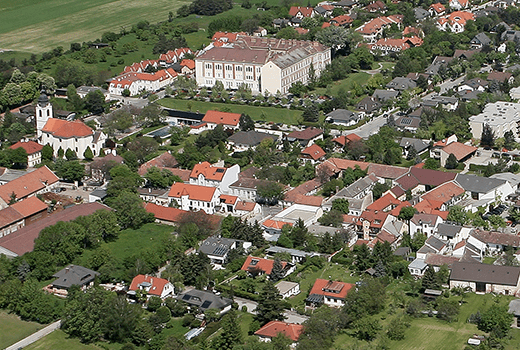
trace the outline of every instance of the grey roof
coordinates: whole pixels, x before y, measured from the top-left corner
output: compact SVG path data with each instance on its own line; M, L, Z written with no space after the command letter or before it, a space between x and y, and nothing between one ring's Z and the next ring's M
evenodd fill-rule
M419 139L403 137L400 142L400 147L405 147L405 148L413 146L418 153L420 153L425 150L429 147L429 142Z
M417 253L424 254L433 253L437 253L438 251L426 245L423 245L417 252Z
M498 173L491 176L489 178L503 180L509 182L513 187L518 185L520 182L520 175L515 174L508 172L504 173Z
M437 252L441 250L446 244L444 241L434 236L430 236L426 241L425 244L427 244L433 248L437 250Z
M479 78L474 78L463 82L463 85L467 85L475 89L476 89L482 86L483 87L484 87L488 86L488 82L486 80Z
M442 96L431 96L431 97L423 99L423 105L427 106L431 106L435 107L439 104L454 104L458 102L458 99L454 97Z
M232 304L232 300L218 296L210 292L194 289L179 295L178 299L191 305L197 306L203 311L210 309L217 309L221 310Z
M425 72L430 75L434 75L438 74L438 72L441 66L446 65L453 60L453 57L440 56L436 56L430 66L426 68Z
M483 45L487 45L491 44L492 41L491 40L485 33L478 33L470 42L470 44Z
M279 138L275 135L252 130L248 131L241 131L237 132L228 138L228 141L232 141L236 144L239 144L251 146L255 146L261 143L264 139L269 138L275 141Z
M326 13L328 11L326 10L321 6L318 6L314 8L314 11L319 14L322 15Z
M517 317L520 317L520 299L514 299L510 301L508 311L510 313Z
M469 101L478 99L478 95L479 95L483 92L475 90L473 91L467 90L463 90L458 92L457 93L463 101Z
M519 37L520 39L520 31L512 30L507 30L503 32L501 36L501 40L506 41L516 41Z
M294 249L281 247L277 246L272 246L266 249L266 253L274 254L279 253L288 253L292 255L290 256L296 256L303 257L320 255L316 253L307 252Z
M81 86L77 88L77 92L79 93L83 93L87 94L92 91L96 91L98 90L102 92L104 95L108 91L100 87L92 86Z
M276 18L278 19L274 19L273 22L274 25L288 25L290 21L290 20L283 18Z
M381 101L385 101L396 98L399 95L400 91L390 90L376 89L373 94L372 96L380 100Z
M357 180L355 182L339 191L336 196L339 197L344 197L349 198L354 197L361 192L362 192L377 182L377 178L373 174Z
M421 120L420 117L416 117L412 116L408 115L410 116L402 116L395 120L395 125L398 127L407 128L405 127L412 128L419 128Z
M426 10L422 8L418 7L413 9L416 20L420 21L425 19L429 17L430 15L430 13Z
M91 283L99 273L84 267L77 265L73 265L71 264L66 267L53 275L53 277L58 278L51 284L55 287L60 288L67 289L74 285L82 286Z
M333 122L337 121L342 122L347 122L356 121L360 118L359 117L358 113L350 111L351 110L341 109L336 109L327 114L326 117L327 120L331 120Z
M511 30L511 27L506 23L502 21L503 22L501 22L494 26L491 30L492 34L494 31L495 33L497 32L499 27L502 26L504 27L505 31L510 30Z
M440 223L437 228L438 234L442 236L446 236L450 238L454 237L459 233L462 228L462 226L445 223Z
M280 294L284 294L300 284L293 282L285 281L281 281L275 285L278 290L279 290Z
M428 266L427 265L424 260L425 259L420 259L416 258L415 260L410 263L408 267L410 268L419 269L421 270Z
M8 169L6 169L4 173L0 176L0 183L7 183L27 174L27 173L32 171L35 169L30 169L26 171L22 170Z
M485 194L505 184L507 180L503 180L494 178L489 178L472 175L461 174L457 174L455 181L466 191Z
M400 90L414 89L417 85L412 79L404 77L396 77L386 85L387 88L391 89Z
M99 198L103 199L107 196L107 192L106 189L96 189L89 194Z
M473 263L455 262L452 267L450 280L457 281L480 282L494 284L516 286L520 275L520 267L506 266Z
M381 104L376 98L366 96L368 97L363 98L356 106L357 110L364 111L368 113L371 113L381 108Z
M408 256L411 252L411 248L409 247L398 247L393 253L393 255L400 256Z
M202 242L201 246L199 247L199 251L207 255L217 256L222 257L226 256L226 255L234 244L235 244L236 240L228 238L221 237L215 236L210 236L206 240Z
M333 6L345 7L349 7L354 5L357 4L357 1L353 0L342 0L333 4L335 5Z

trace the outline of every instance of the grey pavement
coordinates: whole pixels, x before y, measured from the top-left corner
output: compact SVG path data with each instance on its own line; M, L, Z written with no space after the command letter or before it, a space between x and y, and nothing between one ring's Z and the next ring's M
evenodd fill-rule
M437 85L438 86L440 87L440 94L444 94L445 93L449 90L460 85L465 79L465 75L461 77L454 80L450 79L447 80Z
M310 317L303 315L301 315L291 310L285 310L284 315L286 318L284 321L288 323L294 323L301 324L306 321ZM234 301L239 305L238 309L241 310L243 306L247 306L247 312L254 314L256 314L256 308L258 303L247 299L238 297L234 297Z
M57 329L61 327L61 319L32 334L18 342L6 348L5 350L16 350L21 349L33 343L51 333Z
M385 125L386 124L386 120L384 117L380 116L371 121L355 129L344 132L346 134L354 133L359 136L363 138L367 138L372 135L377 133L381 127Z

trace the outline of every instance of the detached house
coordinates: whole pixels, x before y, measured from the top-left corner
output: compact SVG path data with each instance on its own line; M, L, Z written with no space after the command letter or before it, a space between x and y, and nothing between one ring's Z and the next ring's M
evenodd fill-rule
M251 256L248 256L241 269L241 270L245 271L254 276L261 275L265 274L269 276L272 272L275 260L259 258ZM285 277L294 272L296 268L295 264L282 261L283 277Z
M218 310L220 315L221 315L231 310L232 306L233 300L226 298L220 297L209 291L205 291L193 289L179 295L178 300L187 304L191 307L199 310L197 311L203 312L209 309L214 309Z
M314 127L310 127L300 131L293 131L287 135L287 140L290 142L298 141L302 147L307 147L312 145L317 140L323 140L323 130Z
M231 250L236 249L241 245L245 248L251 247L251 243L246 243L233 239L216 236L211 236L202 242L198 250L198 251L203 253L207 255L213 265L220 267L226 263L228 255Z
M220 191L218 188L180 183L174 183L170 189L168 195L169 203L175 203L181 210L202 210L208 214L214 214L218 205L220 204Z
M150 276L146 275L137 275L132 281L128 293L129 296L135 296L138 290L146 294L148 298L152 296L156 296L162 298L160 299L165 299L166 297L174 295L174 286L168 280L160 278Z
M10 149L14 150L18 148L22 148L26 151L28 160L27 165L29 167L33 167L41 163L41 153L43 146L33 141L20 141L9 147Z
M468 9L471 5L469 1L470 0L450 0L449 3L450 8L454 9L455 10L459 10Z
M450 288L460 287L464 288L469 287L473 292L482 293L494 293L508 295L519 296L520 288L520 267L483 264L476 263L454 262L450 277Z
M470 45L472 49L480 49L484 46L489 46L492 42L492 40L484 33L479 33L470 41Z
M443 16L446 12L446 10L445 6L440 3L436 3L429 6L429 14L433 17L439 16Z
M505 198L514 192L513 188L508 181L494 178L489 178L472 175L462 174L457 174L455 180L468 194L470 198L474 201L468 209L476 211L479 206L486 206L498 198Z
M314 284L306 300L307 306L313 308L323 304L333 307L343 307L347 295L354 286L353 284L336 281L321 279L317 279Z
M239 122L241 115L237 113L221 112L220 111L208 110L202 120L202 122L207 124L208 129L214 129L218 125L222 125L226 129L238 129L239 125Z
M400 28L403 21L404 15L396 15L386 16L375 18L365 23L361 26L356 29L356 32L360 33L365 41L371 42L375 42L376 39L382 35L383 29L392 25L392 24L396 24Z
M443 211L447 211L450 206L457 204L461 200L463 195L465 191L462 187L452 181L450 181L439 186L421 196L421 201L427 200L430 204L434 205L436 209Z
M301 158L305 164L305 162L310 162L311 164L315 164L321 161L325 160L326 153L325 152L321 147L316 144L314 144L308 147L307 147L301 151L300 159Z
M227 193L229 192L229 186L238 180L238 175L240 172L240 166L236 164L228 168L212 166L209 162L202 162L195 165L191 171L189 180L190 184L194 185L219 188L220 192Z
M83 291L94 285L94 280L99 273L84 267L71 264L51 276L57 279L43 289L46 291L59 296L67 297L69 288L77 286Z
M308 18L306 17L311 18L315 16L316 14L313 8L311 7L306 7L294 6L290 8L289 12L289 16L298 18L299 19Z
M465 26L467 21L476 19L475 18L474 14L464 11L455 11L447 16L439 18L437 22L437 26L439 30L446 31L450 31L456 33L461 33L465 30Z
M287 323L280 321L271 321L262 327L257 331L254 334L258 336L261 341L266 342L270 342L272 338L276 337L280 333L284 335L288 338L292 340L294 345L298 341L299 337L303 331L303 325L299 324Z

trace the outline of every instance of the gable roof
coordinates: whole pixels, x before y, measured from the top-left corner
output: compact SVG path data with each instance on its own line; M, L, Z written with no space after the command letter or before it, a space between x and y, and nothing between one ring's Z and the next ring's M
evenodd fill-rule
M43 166L16 179L0 186L0 197L8 204L14 191L17 199L23 198L35 193L57 182L59 179L47 166Z
M199 163L194 166L190 174L190 178L198 178L199 174L202 174L206 179L216 181L221 181L226 171L226 168L213 166L209 162L205 161Z
M310 127L300 131L294 131L288 134L287 137L290 138L298 140L307 141L315 138L322 134L323 134L323 130L314 127Z
M425 150L429 147L429 142L424 141L424 140L413 138L403 137L400 142L400 147L411 147L413 146L418 153L420 153Z
M381 164L373 163L369 163L368 172L373 174L380 178L389 179L396 179L401 176L408 172L408 168L399 167L395 166Z
M426 264L434 266L438 266L447 265L450 269L453 265L453 263L457 262L461 259L460 258L451 256L448 256L440 254L431 253L427 253L426 256L425 260L424 260Z
M173 184L168 194L168 197L179 198L187 195L190 200L195 200L207 202L210 202L215 194L216 188L212 187L208 187L196 185L180 183L179 182Z
M197 306L203 311L209 309L217 309L222 310L232 304L232 300L218 296L211 292L193 289L178 296L178 300L188 303L188 304Z
M165 286L170 282L165 279L141 274L134 277L130 285L129 290L132 291L136 291L140 289L140 285L145 284L146 286L150 285L150 288L147 293L151 295L161 296Z
M396 206L402 203L401 202L401 201L397 199L393 196L388 193L383 196L375 201L366 208L366 210L373 211L381 211L391 206Z
M274 260L266 259L250 256L248 256L245 261L240 270L248 271L250 272L254 270L259 270L266 274L266 275L270 275L272 271L274 264ZM287 262L282 261L282 267L285 268L287 264Z
M434 214L419 213L415 213L411 220L410 221L417 225L421 225L425 223L432 225L437 221L439 216Z
M360 141L363 139L357 135L353 133L346 135L341 135L331 140L343 146L350 144L351 142L355 142Z
M19 148L23 148L29 156L30 155L31 155L41 151L43 147L43 146L33 141L22 142L20 141L13 145L9 147L9 148L13 150Z
M257 203L253 202L242 201L238 201L235 207L235 211L245 211L249 212L253 211Z
M280 221L278 220L266 219L261 225L267 228L271 228L275 229L280 230L286 225L293 226L293 223L291 222Z
M172 169L178 167L178 162L172 154L168 152L165 152L160 155L148 161L140 166L138 172L140 176L144 176L148 170L153 167L157 167L161 169L166 168L171 171ZM118 156L121 160L122 164L122 157ZM119 158L115 161L119 162ZM105 157L100 159L105 159Z
M26 218L30 216L45 210L49 207L43 202L35 196L33 196L26 199L17 202L9 206L19 212L22 216Z
M459 142L453 142L442 148L442 151L446 152L448 154L454 154L454 155L458 161L462 160L463 159L476 151L479 148L472 146L463 144Z
M457 174L455 181L466 191L485 194L507 183L508 181L494 178L489 178L472 175L462 174Z
M211 110L208 110L202 120L203 122L210 123L226 125L237 126L239 122L241 114L235 113L223 112Z
M480 282L493 284L517 286L520 274L520 267L508 266L492 265L476 263L456 262L453 265L450 280L457 281Z
M228 238L216 236L210 236L200 244L199 251L207 255L210 255L223 257L230 251L231 247L235 244L236 240Z
M452 180L455 179L456 174L454 173L445 172L415 167L411 167L409 172L395 180L404 190L407 190L413 188L419 184L423 185L427 185L435 187Z
M475 44L488 45L492 42L490 38L484 33L478 33L470 42L471 44Z
M99 273L89 269L82 266L70 264L66 267L53 275L53 277L58 278L52 283L53 287L67 289L75 285L82 286L88 284L94 280Z
M520 247L520 236L509 234L490 231L474 230L471 235L480 241L484 243L489 244L509 246L516 247L514 248Z
M251 146L255 146L261 143L263 140L268 138L274 140L275 142L278 138L276 135L257 131L253 130L247 131L239 131L234 134L228 138L228 142L234 142L235 144L239 144Z
M18 212L18 211L11 207L8 207L1 210L0 211L0 229L8 226L16 222L22 221L24 217Z
M307 155L314 160L318 160L326 155L325 151L319 146L316 144L314 144L302 150L301 153L303 155Z
M42 130L42 132L46 132L51 134L56 137L62 138L83 137L89 136L94 134L93 130L85 124L80 120L69 121L55 118L49 118Z
M0 238L0 246L20 256L27 252L33 251L34 245L34 241L39 235L40 231L47 227L55 224L60 221L68 222L73 220L80 216L84 216L89 215L98 210L112 210L107 206L97 202L89 203L75 205L50 215L28 226L26 226L6 236Z
M301 13L303 17L309 17L312 15L313 9L312 7L302 7L296 6L298 7L292 6L289 11L289 15L293 17L297 15L299 13Z
M180 218L182 214L188 212L186 211L172 207L166 207L162 206L152 203L145 203L144 206L146 211L150 213L154 214L155 218L160 220L172 222L177 222Z
M426 193L422 197L423 200L428 200L436 202L445 203L449 201L454 197L461 195L465 192L464 189L452 181L445 183Z
M349 292L354 286L354 284L346 283L342 282L323 279L316 279L316 280L309 294L309 297L313 295L313 294L325 296L336 299L344 300Z
M492 72L488 74L487 80L489 81L493 81L504 82L508 80L512 77L512 74L510 72L506 72L492 71Z
M303 325L299 324L287 323L280 321L271 321L265 325L258 330L254 334L259 336L271 338L276 337L280 332L289 338L294 342L298 341L300 335L303 331Z
M438 235L445 236L452 238L456 236L461 230L462 226L446 223L440 223L437 228Z

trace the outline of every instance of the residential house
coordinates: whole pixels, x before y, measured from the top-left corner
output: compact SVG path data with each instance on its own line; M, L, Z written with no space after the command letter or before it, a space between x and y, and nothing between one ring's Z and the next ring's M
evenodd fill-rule
M408 131L414 133L417 131L420 126L421 119L420 117L402 116L395 120L395 125L398 130L403 131Z
M450 111L454 111L458 108L459 102L458 98L454 97L450 97L446 96L437 95L435 96L431 96L427 98L423 98L422 101L423 106L426 106L431 108L440 106L444 109Z
M126 89L132 96L136 95L143 91L155 92L173 83L177 76L178 75L173 68L168 68L159 70L153 73L139 72L129 71L117 76L110 81L108 90L111 96L116 95L122 96Z
M330 19L329 23L331 24L345 27L350 25L353 21L353 19L351 16L347 15L341 15Z
M324 17L328 17L332 16L333 11L334 7L333 5L323 4L322 5L315 7L314 10L315 14Z
M372 116L376 113L380 113L382 105L377 98L368 96L364 98L356 105L356 110L363 114L364 115L368 116Z
M258 196L257 195L257 190L258 186L263 186L267 185L271 183L270 181L257 179L250 177L238 177L240 178L229 186L229 194L236 196L243 200L249 200L256 201Z
M426 259L426 254L430 253L437 254L442 254L447 252L449 247L448 242L444 241L440 239L435 236L429 236L426 241L424 245L417 251L416 256L419 259Z
M458 203L462 198L465 192L465 190L460 186L453 181L451 181L443 184L422 195L420 200L427 200L431 203L435 203L435 208L442 211L446 211L449 207Z
M94 86L79 86L76 90L77 93L79 97L84 98L88 95L89 91L90 92L100 91L105 97L105 101L109 101L111 97L110 98L110 93L106 90L100 87Z
M319 253L311 252L307 252L290 248L287 248L275 246L268 247L265 252L268 256L273 257L278 253L287 253L291 255L291 259L293 264L297 263L301 263L304 259L311 258L315 256L320 256L320 254Z
M446 16L442 17L437 20L437 26L439 30L446 31L450 31L456 33L460 33L464 31L467 21L476 19L473 13L465 11L455 11Z
M481 262L483 257L483 251L482 251L467 240L462 240L455 245L452 249L452 256L457 257L462 259L459 261L463 261L470 262L465 259L469 257L476 262Z
M309 162L314 165L315 164L324 160L325 160L326 153L325 152L321 147L316 144L312 144L312 145L307 147L301 151L300 157L303 161L305 164L305 162Z
M260 341L265 342L270 342L274 338L281 334L290 339L295 344L298 340L304 328L302 324L288 323L284 322L275 320L276 321L271 321L266 324L259 329L254 334L258 336ZM291 348L295 348L292 345Z
M269 139L276 143L278 137L273 134L252 130L248 131L238 131L228 138L226 142L231 146L234 152L242 152L251 149L255 149L264 139Z
M412 195L426 192L455 178L455 173L450 173L416 167L411 167L408 172L401 176L395 180L396 187L399 187L403 192L410 191ZM393 188L392 193L397 194Z
M313 8L311 7L306 7L294 6L289 9L289 16L294 17L301 19L306 18L311 18L315 16L316 14Z
M378 0L377 1L373 1L365 7L365 10L371 13L374 13L379 12L384 13L387 9L387 7L382 1Z
M245 271L254 276L262 275L264 274L268 276L272 273L273 268L275 260L273 260L248 256L245 261L241 268L241 270ZM296 270L296 265L293 263L281 261L283 271L282 273L284 278Z
M300 287L299 283L287 281L280 281L275 285L283 299L289 298L293 296L298 295L300 292Z
M403 149L403 153L406 158L412 147L418 153L416 154L421 154L428 150L429 146L430 145L428 141L419 139L403 137L400 142L399 146Z
M439 238L450 243L452 246L456 246L460 242L466 240L469 236L469 234L472 230L472 228L449 223L440 223L438 226L435 234Z
M489 84L486 80L479 78L474 78L465 81L456 89L459 91L463 91L465 90L474 91L485 92Z
M452 269L453 263L460 261L460 259L461 258L452 256L432 253L427 253L425 258L424 261L427 265L433 267L434 271L437 272L441 269L442 266L446 266L450 271Z
M399 91L410 90L408 89L413 89L418 86L417 85L414 81L408 78L402 77L396 77L386 85L386 88L395 90Z
M191 171L189 181L191 185L194 185L210 187L215 187L219 189L221 193L229 193L229 186L238 180L238 175L240 172L240 166L236 164L228 168L213 166L207 161L196 164Z
M190 75L194 73L195 71L195 61L191 59L183 59L180 63L181 68L180 72L184 75Z
M291 222L282 221L270 219L266 219L268 220L263 221L261 225L264 231L263 236L267 241L272 242L277 242L281 234L283 226L293 227L293 223Z
M437 229L438 225L439 225L445 221L438 215L434 214L416 213L410 221L410 233L412 237L418 232L425 234L428 237L432 236Z
M219 313L221 315L231 310L232 306L233 300L226 298L220 297L209 291L205 291L194 289L182 293L178 296L178 300L188 304L192 308L196 308L198 311L203 312L209 309L216 309Z
M355 31L361 34L364 40L370 42L375 42L377 38L381 36L384 28L391 26L393 24L397 25L398 28L400 28L403 21L403 15L393 15L389 16L385 16L379 17L372 19L356 29Z
M40 194L48 192L57 186L59 179L47 166L39 168L15 179L5 184L0 186L0 209L6 207L10 202L22 200Z
M520 248L520 236L511 234L501 233L492 231L474 230L470 233L467 241L478 249L486 254L498 254L504 251L504 247L511 247L515 249Z
M457 58L461 60L467 60L471 59L474 55L481 52L481 50L479 49L464 50L460 49L456 49L454 54L453 57L453 58Z
M237 113L223 112L212 110L208 110L204 116L202 122L207 124L207 129L214 129L218 125L222 125L226 129L231 129L235 130L239 128L239 122L241 115Z
M30 224L47 215L48 206L35 196L34 196L15 203L5 208L0 210L0 237L8 235Z
M353 133L346 135L341 135L331 140L338 147L342 149L344 149L346 145L348 147L354 143L359 142L363 139L357 135Z
M488 75L487 80L490 82L505 83L512 84L514 80L514 76L509 72L491 71Z
M290 206L294 204L299 204L307 206L321 207L323 200L322 196L315 196L318 190L318 189L322 187L322 183L316 179L312 179L298 186L291 190L286 192L283 201L283 206Z
M440 69L442 67L446 68L449 63L455 58L451 57L441 56L436 56L429 67L426 68L425 73L429 75L431 77L438 74Z
M469 0L450 0L449 3L450 8L456 10L461 10L470 8L471 4L470 4Z
M169 207L152 203L145 203L144 206L146 211L150 213L154 214L155 220L157 222L163 224L171 225L175 225L179 221L183 214L188 213L187 211L172 207Z
M231 250L239 248L240 245L244 248L252 246L249 242L246 246L246 244L237 240L218 236L211 236L204 240L201 244L198 251L203 253L208 256L214 266L222 267L227 261L228 255Z
M434 3L436 4L431 4L429 8L429 14L433 17L442 16L446 13L446 9L444 5L440 3Z
M417 278L418 277L422 277L428 268L428 266L423 259L416 258L408 265L408 269L411 275Z
M453 265L450 277L450 288L460 287L464 288L469 287L473 292L480 293L492 293L519 296L520 288L520 267L472 263L460 262L453 263Z
M261 209L260 204L253 202L239 200L236 204L234 210L235 215L242 217L244 219L248 219L257 214L261 214Z
M389 100L393 100L397 98L400 92L400 91L381 89L375 89L373 95L371 96L377 98L380 102L385 102Z
M445 166L447 160L450 154L454 154L458 162L464 162L475 154L478 148L473 146L463 144L457 141L456 135L452 135L446 139L444 139L435 143L434 144L430 152L430 157L440 160L441 166Z
M306 300L307 306L313 308L323 304L332 307L336 307L338 308L344 306L346 297L350 290L354 289L354 284L322 279L316 279L316 280Z
M478 33L470 42L470 47L473 49L480 49L484 46L488 46L492 44L492 40L484 33Z
M309 127L301 131L293 131L286 136L289 142L293 142L298 141L302 147L306 147L310 146L317 140L323 140L323 130L318 128L313 127Z
M94 285L94 280L99 273L82 266L70 264L63 269L51 276L57 279L43 289L46 291L61 297L66 297L70 288L74 286L78 286L83 291Z
M192 54L193 52L188 48L178 48L174 50L170 50L164 54L159 55L159 64L163 66L167 66L179 62L183 59L186 54ZM217 35L217 33L214 34Z
M489 178L503 180L508 181L515 193L518 189L518 185L520 184L520 178L515 174L509 172L505 172L503 173L499 173L491 175Z
M429 17L430 17L430 12L420 7L418 7L413 9L414 15L415 18L418 23L423 21Z
M175 203L181 210L202 210L208 214L214 214L216 210L216 207L220 205L220 200L219 198L221 193L219 189L214 187L208 187L197 185L178 183L173 183L168 194L169 203Z
M520 39L520 31L508 29L506 29L501 35L501 40L504 41L509 41L514 42L519 39Z
M464 174L457 174L455 181L466 191L468 195L474 202L471 207L467 208L476 211L479 206L487 207L491 203L500 198L505 198L514 192L513 188L508 181L494 178L490 178Z
M149 298L152 296L160 297L162 299L174 295L174 287L172 283L165 279L146 275L141 274L134 277L131 283L127 294L132 297L136 295L139 290Z
M33 141L26 141L22 140L9 147L12 151L19 148L23 148L27 154L27 167L33 167L41 163L41 153L43 146Z
M349 110L343 109L335 109L327 114L325 121L334 124L346 126L351 126L357 124L361 119L361 114Z

